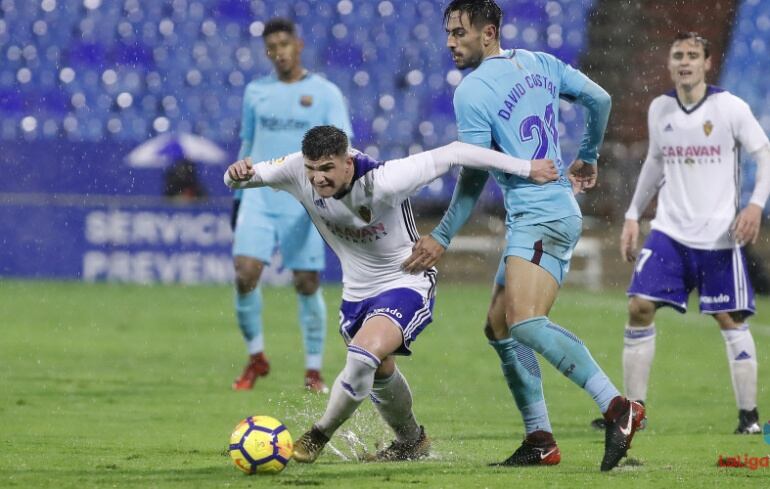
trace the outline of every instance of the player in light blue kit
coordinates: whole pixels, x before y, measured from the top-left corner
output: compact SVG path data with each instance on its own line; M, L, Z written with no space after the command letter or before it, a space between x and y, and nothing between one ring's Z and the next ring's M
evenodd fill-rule
M234 203L234 217L235 233L233 251L237 290L236 305L237 319L251 358L232 386L237 390L251 389L257 378L269 374L269 364L265 356L262 328L262 295L258 284L265 264L269 264L276 245L280 249L284 266L292 271L299 304L299 319L305 347L305 387L316 392L327 391L320 373L326 330L326 307L321 293L319 273L325 266L324 243L302 206L287 192L260 188L244 190ZM265 161L299 150L299 143L307 130L317 125L330 124L339 127L350 136L352 132L346 105L340 90L329 81L304 69L300 58L304 42L296 34L294 23L286 19L276 18L267 22L263 32L266 54L275 67L275 73L247 84L244 97L239 158L251 157L255 161Z
M456 89L454 101L460 141L491 147L520 158L546 158L554 160L561 176L557 181L537 187L516 176L492 172L503 191L506 210L506 245L496 283L485 332L501 360L504 376L524 419L527 434L521 447L499 465L556 465L561 455L553 437L543 396L539 366L533 349L594 398L608 422L601 470L612 470L626 453L634 433L644 417L643 406L623 398L591 356L582 341L547 317L566 273L573 250L581 233L582 215L572 192L592 187L596 180L596 162L610 110L610 96L582 73L548 54L521 50L501 50L499 39L502 12L493 0L453 0L444 12L448 47L458 68L474 68ZM403 267L410 271L418 271L435 264L470 214L488 175L484 172L463 170L445 217L429 237L422 238ZM569 166L562 160L557 129L560 99L580 103L587 111L586 131L577 159Z

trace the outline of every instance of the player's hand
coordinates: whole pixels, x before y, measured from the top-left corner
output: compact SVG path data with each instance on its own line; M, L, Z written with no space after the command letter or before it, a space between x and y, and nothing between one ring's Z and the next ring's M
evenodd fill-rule
M750 204L740 211L733 224L732 231L736 243L741 246L751 243L752 244L756 243L759 233L762 215L762 208L754 204Z
M411 255L402 263L402 269L407 272L413 274L419 273L434 266L444 254L445 248L432 237L428 235L422 237L414 244Z
M236 182L248 181L255 173L250 157L246 157L245 159L237 161L229 166L227 172L231 179Z
M546 159L531 160L531 167L529 179L539 184L543 184L548 182L557 180L559 176L558 172L553 161L554 160Z
M637 220L629 219L625 219L620 239L620 251L622 259L626 262L632 262L636 260L636 252L639 234L639 224Z
M598 169L596 164L589 164L580 159L576 159L569 168L569 175L568 177L572 185L574 195L575 194L583 193L587 189L593 188L596 184L598 173Z

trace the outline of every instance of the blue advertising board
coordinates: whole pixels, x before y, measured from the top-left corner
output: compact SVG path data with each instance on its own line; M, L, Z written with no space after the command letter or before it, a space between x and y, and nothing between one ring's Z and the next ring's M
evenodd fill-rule
M0 276L11 277L61 279L139 283L232 283L234 278L231 253L232 233L230 226L230 211L225 198L207 204L179 205L165 203L160 199L130 201L127 197L111 199L73 195L35 196L16 194L12 200L5 193L0 202ZM289 283L290 272L282 269L279 255L262 276L267 283ZM339 262L327 247L327 268L323 275L325 281L339 281L341 277Z

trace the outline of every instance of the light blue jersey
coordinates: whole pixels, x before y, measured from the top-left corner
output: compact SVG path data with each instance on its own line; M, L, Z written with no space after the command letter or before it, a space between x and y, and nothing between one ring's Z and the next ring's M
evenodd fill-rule
M560 97L573 102L590 79L579 71L548 54L517 49L504 51L501 55L487 58L463 80L455 91L454 102L460 141L499 149L510 155L524 159L537 159L546 158L554 160L560 175L559 180L545 185L539 185L516 176L498 173L493 174L503 191L508 221L516 220L518 224L539 223L581 214L566 174L570 162L563 162L560 147L558 130ZM595 163L596 157L586 156L589 163Z
M352 131L347 109L342 94L336 86L319 75L309 73L295 83L283 83L273 74L251 82L247 85L244 96L240 138L251 147L250 155L253 162L265 161L299 151L302 139L306 131L317 125L333 125L341 129L352 139ZM248 195L252 208L258 208L275 215L293 215L306 213L304 209L289 193L262 188L245 190L243 199Z
M506 210L506 248L502 257L515 255L542 266L560 283L567 272L571 255L580 233L582 217L566 174L570 163L563 162L559 142L558 123L560 98L577 103L586 108L586 128L577 158L588 164L596 164L611 106L611 99L604 90L579 71L548 54L521 50L509 50L486 59L462 81L455 92L454 103L460 140L486 147L492 147L522 159L552 158L558 168L560 179L541 186L521 177L499 173L493 175L503 191ZM487 174L462 171L446 214L430 235L446 248L468 218L487 178ZM503 284L504 275L499 272L497 283Z

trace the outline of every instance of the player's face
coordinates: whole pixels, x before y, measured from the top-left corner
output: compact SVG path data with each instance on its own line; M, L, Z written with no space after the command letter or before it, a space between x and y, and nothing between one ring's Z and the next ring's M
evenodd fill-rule
M684 39L673 44L671 48L668 63L668 67L674 86L688 89L705 82L705 78L706 72L710 70L711 64L711 60L705 58L703 44L691 39Z
M305 157L305 166L306 174L316 192L323 198L333 197L348 188L352 180L353 172L353 160L348 154L343 155L337 155L325 156L318 160L310 160Z
M447 33L447 46L451 53L454 63L458 69L475 68L480 65L484 58L484 49L482 36L482 32L471 25L469 17L466 12L454 11L450 13L445 29Z
M300 57L303 46L302 41L297 37L283 31L279 31L268 35L264 38L266 55L272 62L278 75L283 78L288 76L300 66Z

